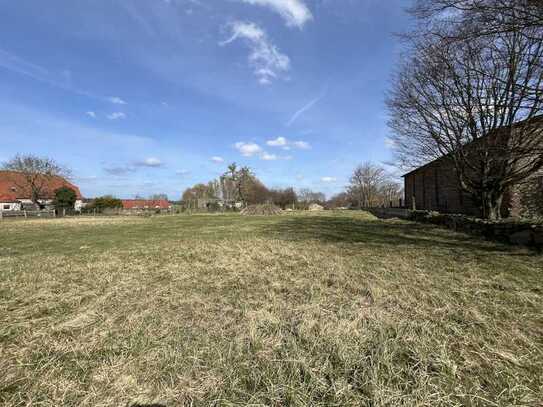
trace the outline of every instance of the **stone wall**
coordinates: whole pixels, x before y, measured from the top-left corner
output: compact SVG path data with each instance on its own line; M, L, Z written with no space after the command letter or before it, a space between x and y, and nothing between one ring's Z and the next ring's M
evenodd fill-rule
M409 219L414 221L430 223L446 227L453 230L483 237L488 240L498 241L503 243L533 247L539 249L543 249L543 223L532 223L520 220L508 219L501 221L489 221L481 219L469 217L464 215L444 214L427 211L410 211Z
M543 218L543 170L515 187L513 194L513 215L528 218Z

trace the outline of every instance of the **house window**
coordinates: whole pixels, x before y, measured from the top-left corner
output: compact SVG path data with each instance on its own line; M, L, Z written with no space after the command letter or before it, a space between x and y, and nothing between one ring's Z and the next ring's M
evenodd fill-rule
M3 210L9 210L11 209L11 205L5 205L7 204L3 205Z

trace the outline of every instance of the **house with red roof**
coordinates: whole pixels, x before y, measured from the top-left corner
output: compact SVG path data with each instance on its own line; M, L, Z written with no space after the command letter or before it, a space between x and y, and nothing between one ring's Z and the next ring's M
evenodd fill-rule
M23 209L25 205L34 205L31 189L23 173L12 171L0 171L0 211L14 211ZM59 176L44 176L38 176L38 182L41 186L41 192L38 200L38 204L43 207L51 205L55 197L55 191L62 187L66 187L72 189L76 194L75 210L81 210L83 199L79 188L64 178Z
M171 209L172 205L168 201L164 199L155 200L135 199L130 200L122 200L123 209L128 210L154 210L152 209L166 210Z

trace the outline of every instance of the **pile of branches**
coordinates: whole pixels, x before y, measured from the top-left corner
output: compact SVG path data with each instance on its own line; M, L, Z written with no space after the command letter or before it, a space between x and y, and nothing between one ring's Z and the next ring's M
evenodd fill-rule
M282 212L280 208L272 204L262 204L258 205L252 205L245 208L241 211L241 215L256 216L278 215Z

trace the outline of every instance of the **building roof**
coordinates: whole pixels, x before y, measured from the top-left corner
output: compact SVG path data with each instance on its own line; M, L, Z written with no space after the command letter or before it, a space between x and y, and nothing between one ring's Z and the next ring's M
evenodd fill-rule
M403 178L419 171L437 162L441 161L445 159L450 159L452 153L450 153L437 158L406 173L402 175ZM526 120L522 120L512 124L511 128L516 128L525 125L535 123L535 124L543 122L543 115L539 115ZM465 145L470 145L480 141L486 137L496 133L508 127L507 126L495 128L486 135L478 139L469 142ZM501 132L497 135L502 134Z
M0 202L14 202L23 199L31 199L32 194L23 174L21 172L9 171L0 171ZM54 199L55 191L62 187L67 187L74 190L79 201L82 197L79 188L60 176L47 177L42 175L44 184L42 199Z
M169 202L165 199L157 200L131 199L133 200L122 200L122 204L124 209L167 209L171 206Z

